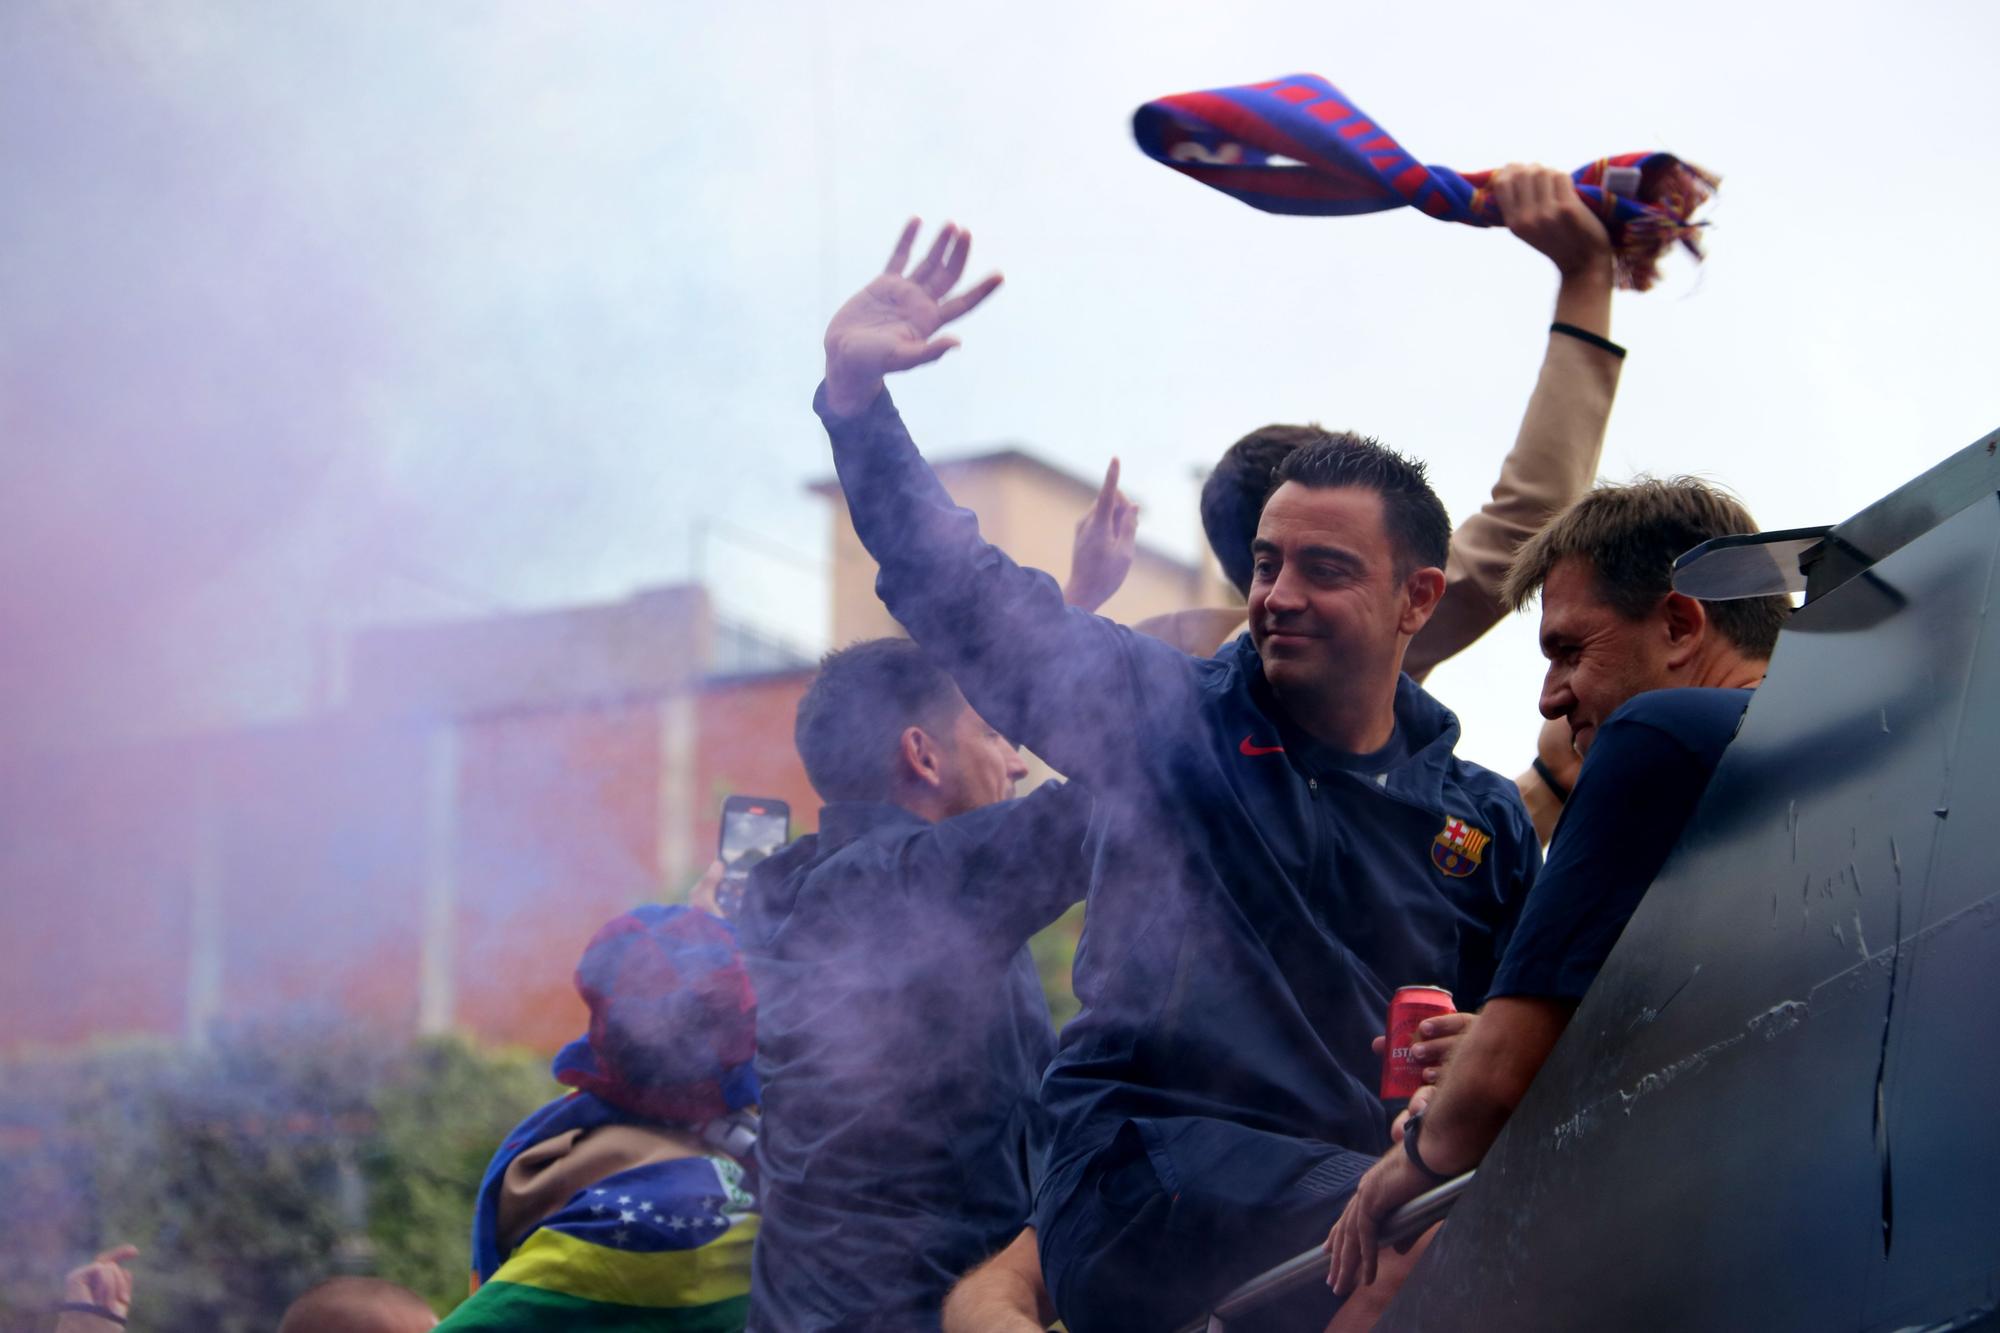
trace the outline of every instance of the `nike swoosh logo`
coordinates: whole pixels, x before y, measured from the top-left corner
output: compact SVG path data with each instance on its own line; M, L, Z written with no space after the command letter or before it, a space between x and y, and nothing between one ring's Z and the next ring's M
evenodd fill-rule
M1256 757L1279 753L1283 753L1283 745L1265 746L1252 745L1251 734L1246 734L1240 743L1239 750L1241 754L1251 757Z

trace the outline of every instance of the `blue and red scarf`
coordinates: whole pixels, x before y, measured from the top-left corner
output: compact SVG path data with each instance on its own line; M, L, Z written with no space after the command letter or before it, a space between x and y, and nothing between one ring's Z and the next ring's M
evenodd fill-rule
M1477 226L1505 225L1487 188L1491 171L1464 173L1419 163L1336 87L1314 74L1294 74L1262 83L1168 96L1145 104L1134 115L1134 134L1142 150L1155 160L1266 212L1312 215L1350 215L1411 206L1435 218ZM1642 291L1654 284L1664 253L1677 242L1700 259L1700 224L1692 214L1714 194L1717 178L1668 154L1655 152L1604 157L1572 173L1580 194L1603 217L1613 241L1619 286Z

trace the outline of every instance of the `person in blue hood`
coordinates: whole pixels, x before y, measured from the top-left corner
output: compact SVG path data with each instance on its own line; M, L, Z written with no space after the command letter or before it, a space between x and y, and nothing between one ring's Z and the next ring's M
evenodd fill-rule
M809 779L825 801L818 829L754 867L736 919L760 1005L756 1065L765 1100L757 1157L763 1220L754 1256L750 1328L778 1333L937 1329L943 1298L958 1275L1008 1242L1028 1221L1042 1140L1035 1091L1055 1045L1048 1008L1026 940L1083 895L1090 802L1080 787L1050 782L1021 800L1009 799L1027 768L1014 746L968 705L953 680L909 640L881 638L830 653L800 704L794 736Z
M889 610L994 726L1088 789L1094 802L1088 918L1074 973L1083 1011L1067 1028L1041 1090L1051 1134L1034 1211L1043 1271L1056 1308L1073 1333L1173 1328L1244 1277L1323 1240L1358 1178L1389 1142L1372 1045L1396 987L1439 983L1475 1009L1540 862L1538 841L1512 782L1454 757L1457 719L1400 671L1406 646L1438 605L1451 524L1418 464L1363 438L1332 434L1287 456L1257 528L1247 634L1205 660L1066 605L1050 577L1020 567L981 538L974 515L955 507L912 443L882 381L957 346L937 333L996 289L997 274L959 293L970 238L949 224L913 269L914 220L883 271L836 313L825 335L826 378L816 401L858 536L881 568L876 588ZM1321 1327L1334 1309L1324 1292L1281 1326Z
M754 1180L748 1169L758 1091L752 1062L757 1006L729 924L689 907L644 905L611 920L593 936L575 973L575 983L591 1014L588 1033L558 1053L551 1072L573 1091L532 1114L510 1133L491 1161L477 1197L472 1234L472 1295L439 1325L447 1333L520 1333L551 1328L717 1333L743 1329L747 1315L750 1257L757 1226Z

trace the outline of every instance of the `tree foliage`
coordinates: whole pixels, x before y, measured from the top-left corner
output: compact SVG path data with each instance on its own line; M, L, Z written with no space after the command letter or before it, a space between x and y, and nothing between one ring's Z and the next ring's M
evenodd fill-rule
M1030 946L1054 1023L1059 1028L1079 1012L1080 1006L1072 987L1072 967L1083 924L1085 906L1076 903L1062 916L1031 938Z
M411 1050L404 1076L387 1085L377 1102L378 1124L367 1161L370 1236L374 1246L376 1274L418 1290L442 1313L466 1296L469 1276L469 1239L472 1205L486 1167L501 1139L525 1114L562 1090L549 1080L546 1061L537 1056L483 1052L461 1042L441 1040Z
M339 1027L293 1027L235 1031L201 1051L155 1042L109 1044L0 1062L0 1333L44 1329L64 1272L116 1242L138 1244L134 1327L158 1333L249 1333L271 1329L290 1300L312 1282L337 1273L371 1273L414 1288L444 1313L466 1294L471 1208L486 1164L508 1129L558 1092L539 1053L480 1047L457 1037L405 1044ZM1031 943L1057 1023L1077 1011L1068 978L1083 914L1078 906Z
M471 1205L488 1157L513 1123L556 1092L541 1057L523 1052L482 1050L455 1038L400 1047L348 1031L268 1029L232 1035L200 1053L157 1046L120 1046L11 1062L0 1069L0 1326L11 1327L54 1300L64 1271L118 1240L137 1244L134 1326L163 1333L268 1330L299 1290L333 1273L370 1272L413 1287L444 1311L465 1295Z

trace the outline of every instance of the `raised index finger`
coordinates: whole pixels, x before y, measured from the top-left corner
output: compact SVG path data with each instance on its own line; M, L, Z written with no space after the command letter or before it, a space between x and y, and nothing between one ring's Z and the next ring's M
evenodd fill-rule
M1114 455L1108 466L1104 481L1097 497L1097 508L1108 511L1117 495L1120 472L1120 460Z

